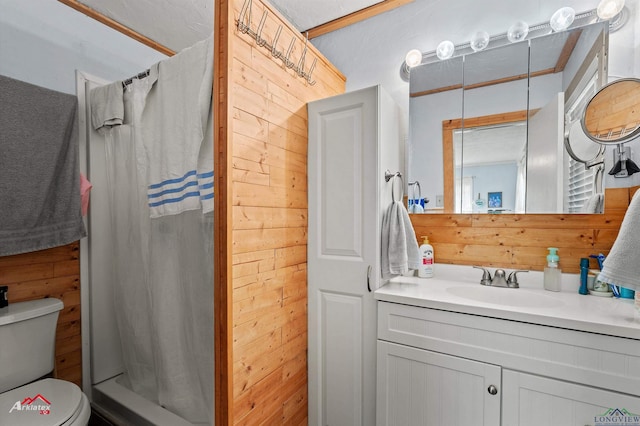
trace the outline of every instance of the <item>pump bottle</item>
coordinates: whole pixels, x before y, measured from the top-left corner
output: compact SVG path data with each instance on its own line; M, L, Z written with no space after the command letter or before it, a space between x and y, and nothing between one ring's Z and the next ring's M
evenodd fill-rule
M558 268L559 257L557 254L558 249L554 247L548 248L549 252L547 256L547 267L545 267L544 272L543 281L544 279L544 289L551 291L561 291L561 271L559 267Z
M419 247L420 259L420 264L418 270L418 276L422 278L430 278L434 276L434 252L433 248L429 243L428 236L423 236L423 244Z

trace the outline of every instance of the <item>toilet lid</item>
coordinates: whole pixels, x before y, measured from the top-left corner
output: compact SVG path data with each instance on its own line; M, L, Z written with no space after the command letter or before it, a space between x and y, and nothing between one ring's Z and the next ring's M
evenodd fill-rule
M80 407L82 400L82 392L78 386L70 382L54 379L44 379L0 394L0 424L4 425L21 426L60 426L70 419Z

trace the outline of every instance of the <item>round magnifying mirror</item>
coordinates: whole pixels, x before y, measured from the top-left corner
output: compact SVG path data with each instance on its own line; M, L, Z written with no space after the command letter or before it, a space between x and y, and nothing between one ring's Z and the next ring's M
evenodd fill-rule
M582 121L582 127L585 133L591 140L603 144L618 144L627 142L640 136L640 79L629 78L615 81L605 86L597 92L595 96L590 100L585 109Z

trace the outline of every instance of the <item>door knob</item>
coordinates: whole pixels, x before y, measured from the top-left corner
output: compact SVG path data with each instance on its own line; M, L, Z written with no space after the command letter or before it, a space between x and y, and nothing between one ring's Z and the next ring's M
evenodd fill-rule
M498 392L498 388L494 385L490 385L487 390L492 395L496 395Z

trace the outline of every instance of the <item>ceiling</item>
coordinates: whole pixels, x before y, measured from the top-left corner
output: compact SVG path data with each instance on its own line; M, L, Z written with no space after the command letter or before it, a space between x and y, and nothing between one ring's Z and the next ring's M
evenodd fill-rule
M83 4L151 39L175 51L183 49L208 36L213 30L213 0L83 0L78 1ZM270 2L281 13L301 32L378 3L383 0L270 0Z
M304 31L339 18L381 2L383 0L276 0L269 1L300 31Z

